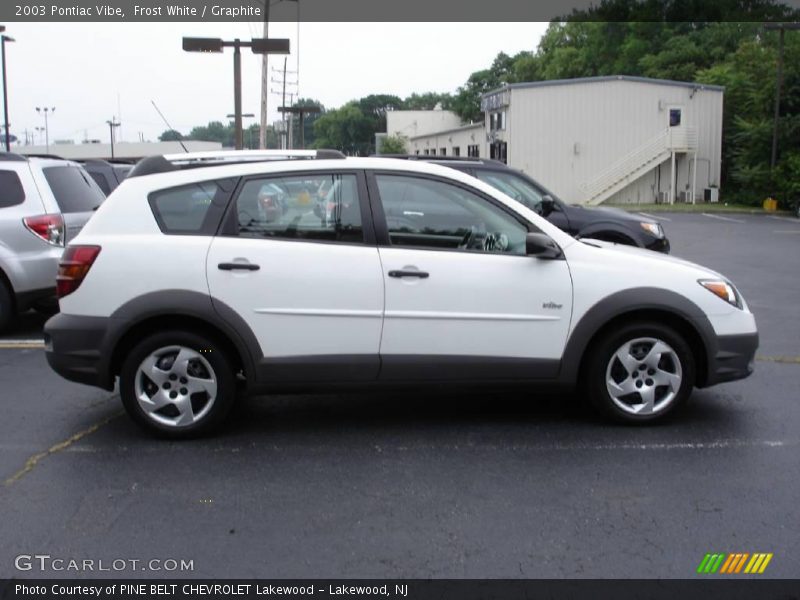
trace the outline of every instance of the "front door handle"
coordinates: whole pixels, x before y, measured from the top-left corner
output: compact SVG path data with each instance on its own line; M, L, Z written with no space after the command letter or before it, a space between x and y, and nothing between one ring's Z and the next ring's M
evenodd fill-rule
M260 265L249 263L240 263L235 262L231 263L218 263L218 269L226 271L241 270L256 271L260 269Z
M394 278L411 277L416 277L422 279L429 278L429 273L421 271L413 270L393 270L388 272L389 276Z

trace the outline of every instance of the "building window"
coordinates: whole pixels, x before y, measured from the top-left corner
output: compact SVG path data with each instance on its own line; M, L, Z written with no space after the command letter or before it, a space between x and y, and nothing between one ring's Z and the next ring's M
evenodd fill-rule
M497 111L499 112L490 113L490 130L493 131L500 130L504 130L506 125L505 120L505 111Z
M478 157L480 156L479 151L479 147L476 143L476 145L468 145L467 148L467 156L470 157Z
M677 108L673 108L669 110L669 123L670 127L675 127L680 126L681 122L681 109Z
M419 149L416 149L415 152L416 155L419 155L420 153Z
M446 155L446 148L440 148L439 154L443 156Z
M452 149L452 155L456 157L459 157L460 155L460 147L458 146L454 146Z

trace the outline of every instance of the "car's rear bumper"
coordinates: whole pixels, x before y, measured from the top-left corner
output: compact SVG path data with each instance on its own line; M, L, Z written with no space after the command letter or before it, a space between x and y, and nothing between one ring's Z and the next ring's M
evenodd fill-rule
M110 319L102 317L93 317L58 314L48 320L44 328L44 336L46 355L49 365L60 375L69 380L110 390L114 388L114 379L110 372L110 357L103 350Z
M718 336L717 341L717 350L714 356L709 357L708 366L708 375L702 387L705 387L716 384L746 378L753 372L755 354L759 341L758 332L743 334Z

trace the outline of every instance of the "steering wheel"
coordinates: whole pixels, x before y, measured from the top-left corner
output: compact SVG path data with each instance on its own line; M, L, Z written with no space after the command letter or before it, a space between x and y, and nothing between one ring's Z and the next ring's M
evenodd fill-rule
M478 229L473 225L466 233L459 244L457 248L464 249L470 249L476 238L478 233Z
M509 240L507 235L503 233L492 233L487 235L483 241L483 250L489 252L503 252L507 250L509 246Z

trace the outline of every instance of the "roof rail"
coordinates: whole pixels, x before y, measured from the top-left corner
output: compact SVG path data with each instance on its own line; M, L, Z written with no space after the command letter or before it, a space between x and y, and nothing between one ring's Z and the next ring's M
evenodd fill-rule
M16 162L23 161L28 161L27 157L16 153L8 152L0 152L0 161L7 161L11 162L12 161Z
M453 162L484 162L490 160L479 157L457 156L439 155L435 156L431 155L403 154L373 154L372 157L383 158L390 158L408 160L433 161L440 162L444 161Z
M69 159L65 159L61 156L51 154L41 153L33 153L24 155L28 158L39 158L48 159L65 160Z
M337 150L321 149L319 150L254 150L232 151L211 151L163 155L146 157L138 162L128 176L133 177L173 171L182 169L275 161L279 160L342 159L347 157Z

